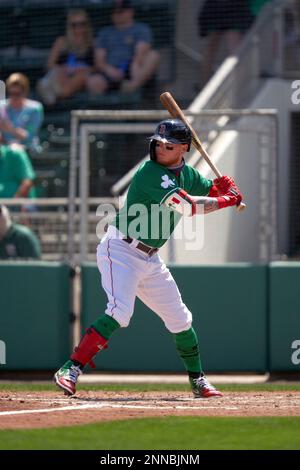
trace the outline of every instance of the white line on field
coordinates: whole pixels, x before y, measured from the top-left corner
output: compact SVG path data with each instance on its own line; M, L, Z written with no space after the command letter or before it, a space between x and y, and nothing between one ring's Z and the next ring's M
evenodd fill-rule
M83 405L79 407L77 406L69 406L57 408L56 409L50 408L40 409L28 410L8 411L4 412L0 412L0 416L6 416L22 414L44 413L49 413L59 411L66 411L84 409L93 408L93 405Z
M53 399L49 398L34 397L29 395L25 397L10 397L9 401L24 402L33 402L55 404L64 404L72 402L78 403L78 405L83 404L89 404L87 399L76 396L77 397L61 398L57 398ZM102 398L102 402L100 398L91 398L95 401L98 400L102 403L111 401L118 402L123 402L127 400L123 398L119 398ZM195 402L196 399L193 397L176 397L173 401L180 402ZM147 401L151 400L152 401L158 400L162 403L166 403L170 402L170 399L154 398L149 397ZM132 397L128 399L130 401L137 403L141 403L145 401L145 399ZM0 402L7 402L8 400L5 396L5 398L0 397Z
M51 413L63 411L70 411L74 410L79 411L89 409L102 409L104 408L109 409L113 408L122 409L135 409L158 410L167 410L171 409L188 410L193 410L220 409L220 406L207 406L201 407L181 406L183 405L175 406L157 406L127 405L109 404L100 403L98 404L91 404L72 406L59 407L54 409L50 408L30 410L26 410L10 411L0 412L0 416L6 416L26 414L41 413ZM222 407L222 409L229 410L238 410L238 407Z

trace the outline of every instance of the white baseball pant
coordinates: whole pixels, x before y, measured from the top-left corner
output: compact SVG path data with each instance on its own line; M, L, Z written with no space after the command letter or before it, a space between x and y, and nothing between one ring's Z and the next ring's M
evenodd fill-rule
M192 323L192 315L183 302L178 288L169 270L157 252L151 256L136 248L137 240L129 244L121 239L125 237L113 226L109 226L107 233L102 239L97 249L97 263L101 276L102 285L107 295L108 299L106 314L112 317L123 327L128 326L133 313L136 296L162 319L167 329L172 333L177 333L188 330Z

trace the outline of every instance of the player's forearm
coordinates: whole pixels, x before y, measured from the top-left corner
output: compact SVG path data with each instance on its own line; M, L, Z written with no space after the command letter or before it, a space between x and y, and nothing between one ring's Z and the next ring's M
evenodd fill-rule
M238 203L238 197L233 195L226 195L219 197L199 196L195 196L189 195L185 190L179 189L177 191L172 193L165 199L164 204L168 207L185 216L193 216L199 214L205 214L213 212L223 208L235 205Z
M197 197L193 197L193 199L196 205L196 214L207 214L215 211L220 209L219 203L217 198L213 197L204 197L201 196Z
M196 214L202 213L206 214L221 209L239 204L239 200L237 195L225 195L218 197L192 197L193 202L196 207Z

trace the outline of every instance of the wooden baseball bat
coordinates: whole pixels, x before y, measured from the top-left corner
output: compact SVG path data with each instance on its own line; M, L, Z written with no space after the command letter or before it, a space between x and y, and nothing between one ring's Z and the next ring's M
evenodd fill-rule
M160 95L160 100L163 105L168 111L173 118L177 118L183 121L188 128L190 129L192 137L192 145L196 148L206 161L216 176L220 178L222 175L216 166L215 166L206 150L204 148L198 136L192 126L189 122L173 97L169 92L165 92ZM237 208L238 211L242 211L246 208L246 204L242 202Z

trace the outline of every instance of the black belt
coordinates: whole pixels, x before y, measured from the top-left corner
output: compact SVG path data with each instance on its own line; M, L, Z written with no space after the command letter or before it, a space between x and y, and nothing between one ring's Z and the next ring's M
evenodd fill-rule
M150 256L151 256L158 251L158 248L149 247L141 242L137 242L139 243L135 247L146 253ZM131 237L127 236L126 238L123 238L123 242L124 241L129 244L130 244L134 241L133 240Z

